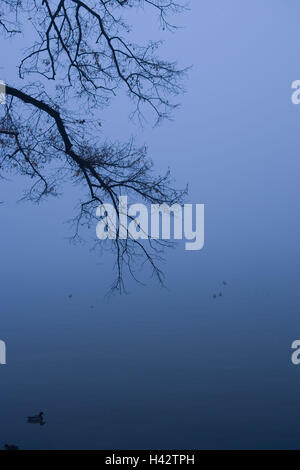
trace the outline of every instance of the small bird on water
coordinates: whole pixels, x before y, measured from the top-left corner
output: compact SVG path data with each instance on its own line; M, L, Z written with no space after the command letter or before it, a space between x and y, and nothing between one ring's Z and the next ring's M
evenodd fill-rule
M27 420L28 423L36 424L40 424L41 426L45 424L45 422L43 418L45 413L41 412L39 414L31 416L28 417Z
M5 444L4 447L5 450L13 451L14 450L19 450L19 447L15 445L11 444Z

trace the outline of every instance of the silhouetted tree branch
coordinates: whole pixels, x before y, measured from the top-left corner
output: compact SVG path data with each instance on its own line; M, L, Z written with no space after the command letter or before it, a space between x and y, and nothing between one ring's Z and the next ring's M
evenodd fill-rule
M132 7L143 6L158 12L162 28L174 29L167 19L169 13L179 12L184 7L172 0L116 0L112 1L46 0L3 0L0 13L0 30L7 36L13 36L21 30L24 17L31 21L37 32L36 40L19 65L19 78L24 79L33 75L41 75L42 82L28 82L22 89L6 84L7 101L4 114L0 121L0 169L27 175L34 181L25 197L36 202L49 195L56 195L58 188L68 181L83 185L88 193L87 199L81 202L79 213L75 220L75 238L79 237L79 228L83 225L90 225L95 218L95 209L100 204L112 202L118 214L118 197L125 194L155 204L168 204L181 203L184 192L172 188L169 170L164 176L155 176L145 147L137 149L132 140L125 144L99 142L100 121L87 118L92 109L95 114L123 85L135 103L135 112L141 118L143 105L148 105L155 113L157 121L169 116L176 104L170 102L168 98L181 92L180 81L184 72L177 69L176 64L157 59L156 52L159 44L151 42L144 46L135 45L128 40L130 29L119 15ZM158 278L162 283L162 274L157 264L162 247L167 243L162 241L123 239L118 237L112 241L116 250L117 277L114 287L123 290L123 269L126 264L135 279L134 264L139 255L150 264ZM43 80L56 82L55 92L52 97L45 92ZM81 114L76 116L72 109L74 96L80 102Z

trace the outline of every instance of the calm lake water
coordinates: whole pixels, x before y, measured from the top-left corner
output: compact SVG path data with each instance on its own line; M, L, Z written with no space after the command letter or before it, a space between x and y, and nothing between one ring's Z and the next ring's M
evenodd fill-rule
M182 106L174 115L175 120L157 128L140 129L127 118L132 109L122 95L113 101L108 109L100 112L102 138L127 142L130 135L137 135L138 145L147 144L156 169L164 173L169 165L180 189L189 183L188 203L205 203L205 247L199 252L186 252L181 245L167 255L163 268L166 274L168 291L158 287L147 272L142 278L148 283L145 289L129 282L128 295L104 298L111 283L114 257L89 252L90 244L71 246L64 238L73 234L64 223L75 215L74 208L80 196L78 187L61 186L63 196L51 199L38 206L18 202L28 181L9 175L9 181L1 180L0 233L0 339L7 342L7 365L0 367L0 448L7 442L24 449L300 449L300 367L291 363L291 342L300 338L299 267L299 233L300 107L291 104L292 82L300 78L299 30L300 7L298 0L226 0L203 0L192 3L192 9L177 22L185 27L173 35L164 36L163 57L179 61L180 67L195 64L186 83L187 94L179 97ZM0 67L2 80L22 87L16 76L16 60L20 49L33 39L28 32L17 46L9 41ZM154 23L141 14L132 33L138 42L154 36ZM46 426L27 424L26 417L42 411L45 415ZM95 237L94 226L86 240ZM221 289L224 296L212 299Z
M156 290L154 295L146 291L143 295L110 300L92 308L84 307L84 294L74 294L72 300L62 298L60 309L56 298L49 297L42 313L38 310L45 299L35 299L30 316L20 311L5 320L1 335L7 341L7 365L0 367L1 386L0 443L15 443L23 449L151 449L278 448L299 448L299 401L300 369L290 363L291 343L296 334L294 325L299 323L299 318L291 304L286 305L278 293L245 290L238 294L234 294L234 286L230 285L221 300L201 299L204 289L198 290L199 300L197 306L188 289L173 294ZM44 410L46 426L26 424L26 417ZM276 299L277 311L273 308Z

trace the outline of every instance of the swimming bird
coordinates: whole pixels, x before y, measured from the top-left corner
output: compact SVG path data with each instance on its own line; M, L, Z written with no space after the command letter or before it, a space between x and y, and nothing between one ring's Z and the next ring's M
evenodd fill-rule
M69 298L73 298L71 297L74 295L70 294L68 296Z
M213 296L213 297L215 300L217 296L216 295L215 293Z
M225 281L223 281L223 285L226 286L227 286L227 282Z
M220 298L222 296L222 292L220 292L219 295Z
M19 447L15 445L11 444L12 445L6 444L4 446L5 451L6 450L19 450Z
M42 425L46 423L44 422L43 418L44 414L45 413L41 412L39 414L28 417L27 420L28 423L38 424Z

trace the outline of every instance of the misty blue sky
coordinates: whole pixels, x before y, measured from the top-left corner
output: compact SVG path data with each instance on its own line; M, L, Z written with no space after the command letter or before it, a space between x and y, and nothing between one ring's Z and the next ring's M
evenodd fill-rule
M128 120L131 104L123 97L114 101L109 109L101 111L103 132L122 141L134 134L139 142L146 142L157 170L170 168L179 188L189 183L188 202L205 204L205 248L199 252L186 252L182 244L167 254L164 268L168 289L161 289L150 277L146 288L130 283L128 296L104 298L113 279L113 255L100 256L89 251L90 245L73 246L65 239L72 233L65 222L72 217L78 196L76 188L67 188L60 199L50 199L37 206L18 201L28 181L19 178L1 182L1 232L0 255L1 315L0 338L7 341L8 365L0 368L1 396L5 405L0 411L0 442L15 441L27 448L299 448L299 416L298 393L300 370L290 363L290 343L300 337L299 302L299 209L300 106L291 104L291 83L300 77L300 6L296 0L191 0L191 11L176 19L184 27L175 34L157 33L166 41L161 53L185 66L193 65L173 121L153 129L151 125L142 129ZM1 52L1 78L15 86L23 85L14 72L19 51L9 42ZM49 423L42 429L28 429L23 417L44 408ZM154 21L139 14L138 26L134 27L134 37L152 39ZM221 290L224 296L213 301L212 294ZM222 289L222 280L228 281L228 287Z

